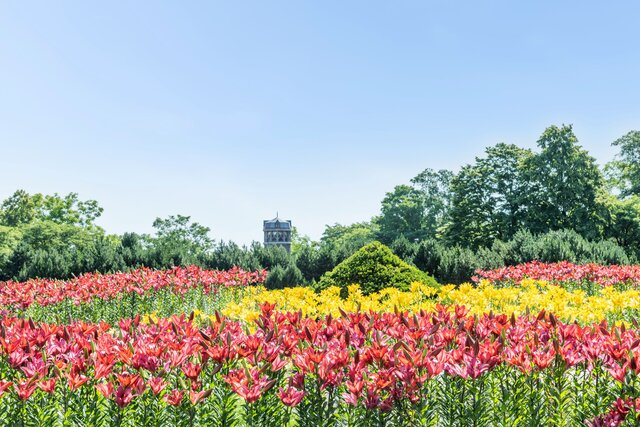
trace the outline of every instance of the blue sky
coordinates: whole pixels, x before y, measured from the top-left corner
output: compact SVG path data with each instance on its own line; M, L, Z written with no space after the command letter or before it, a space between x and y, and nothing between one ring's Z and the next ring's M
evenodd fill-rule
M106 211L98 222L109 232L150 232L154 217L180 213L210 227L214 238L246 243L261 239L261 220L273 217L277 210L303 233L318 239L325 224L360 222L378 213L383 194L429 167L455 170L498 141L531 147L547 125L571 123L582 145L603 164L616 153L609 143L630 130L640 128L640 36L637 30L640 2L539 1L533 2L289 1L202 2L148 1L125 2L13 1L0 3L0 199L21 188L31 192L78 192L83 199L97 199Z

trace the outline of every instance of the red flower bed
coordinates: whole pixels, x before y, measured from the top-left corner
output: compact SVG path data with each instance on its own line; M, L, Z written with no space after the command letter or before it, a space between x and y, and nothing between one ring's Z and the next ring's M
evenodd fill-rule
M170 288L174 292L180 294L199 286L203 287L205 294L220 287L229 287L242 286L263 283L267 275L266 270L247 272L239 268L235 267L227 271L205 270L195 266L189 267L177 267L167 270L155 270L144 268L125 273L106 274L94 273L85 274L70 280L35 279L24 282L15 282L11 281L0 283L0 306L12 306L24 309L33 304L44 306L59 303L66 299L70 299L76 303L87 302L95 298L105 299L114 298L126 293L134 292L142 295L148 291Z
M264 305L256 333L247 332L241 323L219 317L204 328L183 317L160 319L157 324L143 325L136 319L122 320L115 330L108 324L74 323L70 325L35 324L31 321L5 317L0 320L0 395L11 391L19 399L27 400L38 388L45 393L91 387L123 407L147 392L170 405L180 405L188 398L193 405L207 398L213 386L225 383L248 403L256 402L271 390L284 406L297 406L309 396L331 389L344 405L386 412L404 402L417 405L425 399L425 388L439 377L469 382L468 397L489 393L490 382L480 382L486 389L470 386L498 372L495 384L513 384L523 388L528 382L518 382L517 377L537 378L529 393L545 393L560 377L593 389L592 376L601 375L595 384L620 396L630 375L635 378L640 372L640 335L638 330L607 326L606 322L586 327L558 322L553 315L542 312L537 316L508 317L504 315L467 316L465 307L456 307L453 313L442 306L434 313L406 314L346 313L340 318L308 319L297 313L273 312L273 306ZM567 405L585 405L586 394ZM434 394L429 399L443 399L448 406L447 397ZM507 393L506 399L516 398Z
M593 283L603 286L608 286L622 284L634 286L640 285L640 265L631 266L587 264L579 265L564 261L556 263L545 263L534 261L529 263L490 270L477 270L475 276L471 279L476 283L485 278L493 283L505 282L518 284L525 278L548 281L555 283L570 282L579 283L586 282Z

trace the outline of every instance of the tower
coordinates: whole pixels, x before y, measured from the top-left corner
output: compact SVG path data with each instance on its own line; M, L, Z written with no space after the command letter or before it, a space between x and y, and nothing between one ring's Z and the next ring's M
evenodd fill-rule
M291 241L292 225L291 220L283 220L277 216L273 219L263 221L264 241L264 246L271 246L276 245L284 247L290 254L291 248Z

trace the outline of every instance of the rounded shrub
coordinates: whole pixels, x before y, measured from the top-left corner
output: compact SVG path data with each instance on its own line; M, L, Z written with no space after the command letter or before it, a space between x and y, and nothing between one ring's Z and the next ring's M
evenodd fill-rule
M364 246L337 266L331 271L324 274L315 289L324 289L330 286L337 286L342 289L341 294L346 295L348 285L359 284L363 294L369 294L387 287L396 287L402 290L409 290L411 282L419 282L432 286L439 286L434 278L403 261L386 246L377 241Z

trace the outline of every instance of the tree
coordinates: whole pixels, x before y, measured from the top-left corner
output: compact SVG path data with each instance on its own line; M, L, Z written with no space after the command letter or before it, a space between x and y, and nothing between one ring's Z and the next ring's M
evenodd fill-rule
M417 250L419 245L414 242L410 242L403 234L400 237L393 241L390 247L394 254L396 255L404 261L408 263L412 263Z
M295 263L302 275L306 284L313 280L317 280L323 272L318 273L316 268L318 256L319 245L315 242L311 242L308 244L303 245L295 252Z
M264 246L259 243L254 242L251 247L252 256L256 258L262 267L270 270L276 266L280 266L284 269L291 263L292 257L283 246L275 245L270 245Z
M633 195L623 200L617 200L612 198L610 208L612 218L607 228L606 233L607 237L615 239L618 244L635 252L635 256L640 256L640 196Z
M332 252L350 255L363 246L375 240L376 235L379 230L378 225L373 222L359 222L347 226L336 223L332 226L327 225L320 240L321 245L329 248Z
M451 194L450 190L453 173L447 170L435 170L427 168L411 180L411 185L400 185L395 187L393 191L386 194L381 207L381 215L374 221L379 225L380 229L378 236L380 240L388 244L403 236L412 242L418 241L428 238L435 238L441 230L447 219L451 200Z
M154 267L167 267L173 265L183 265L196 263L200 254L208 251L211 249L213 242L208 235L210 229L195 222L191 222L191 216L176 215L176 216L171 215L165 219L158 218L154 221L153 226L156 230L156 236L152 241L155 254L155 263Z
M120 254L126 266L136 268L145 265L149 265L148 256L148 249L149 236L141 235L134 233L124 233L120 239L120 247L119 245Z
M446 170L435 170L428 168L415 177L411 179L411 183L421 194L423 198L424 212L424 220L422 226L427 238L436 238L447 221L451 203L451 184L454 176L453 172Z
M18 240L13 242L12 247L4 254L5 262L0 267L1 280L14 278L22 280L32 277L66 278L72 275L87 271L82 266L88 256L94 252L96 241L103 237L102 232L94 228L89 229L67 224L59 224L49 220L37 220L19 227L6 227L5 229L17 230L19 234L14 234ZM110 262L102 260L100 265L106 265ZM85 265L96 265L92 262ZM102 251L97 257L103 255Z
M419 243L419 244L413 259L413 263L421 270L433 276L437 275L438 268L440 264L442 253L444 249L440 243L434 239L426 239Z
M517 231L523 227L526 213L525 198L529 183L525 175L523 166L527 160L534 155L531 151L512 144L501 143L486 149L486 158L476 159L477 167L486 171L489 178L486 183L487 198L493 206L494 217L492 218L493 232L498 239L506 240L511 238Z
M2 202L0 209L0 225L15 227L37 221L50 221L60 224L64 224L86 228L95 227L94 221L102 214L103 210L95 200L80 201L77 193L70 193L65 196L61 196L56 193L52 195L43 195L39 193L32 195L23 190L17 190L12 196Z
M493 147L486 148L486 157L476 157L474 164L465 166L453 179L451 185L452 199L449 220L446 230L447 240L450 244L475 247L491 245L495 239L509 239L523 226L526 212L524 195L527 190L528 184L523 168L524 162L532 156L531 151L511 144L500 143Z
M453 195L450 216L450 221L446 228L445 239L448 244L453 246L458 245L465 247L477 247L488 244L498 237L493 222L495 205L491 199L491 195L487 190L489 186L490 173L487 169L465 165L452 181L452 189Z
M388 244L392 242L402 235L411 241L424 239L427 235L426 231L425 200L421 193L413 187L406 185L400 185L395 187L393 191L386 194L382 202L381 215L376 221L380 228L379 235L381 241Z
M621 198L625 198L634 195L640 196L640 131L631 131L611 144L620 148L620 152L616 156L614 160L606 165L605 170L610 186L618 191Z
M311 238L306 235L301 235L298 230L294 225L291 232L291 253L294 254L298 252L302 248L310 244L311 244Z
M602 236L604 208L601 197L605 192L604 179L594 159L580 146L571 126L552 126L546 129L538 141L541 152L525 160L525 167L530 189L527 193L527 227L536 234L550 230L571 229L588 238L596 238Z
M18 246L22 238L22 231L17 227L0 226L0 280L5 280L11 277L7 269L7 264Z
M94 225L94 221L102 214L103 210L95 200L91 200L83 201L79 200L77 193L70 193L63 197L56 193L53 195L46 195L43 200L42 207L42 212L45 218L54 222L58 223L74 225L84 227L89 227Z
M32 196L24 190L17 190L13 195L3 201L0 207L0 224L11 227L16 227L20 225L29 223L35 220L39 214L43 204L43 198L41 194L37 194Z

